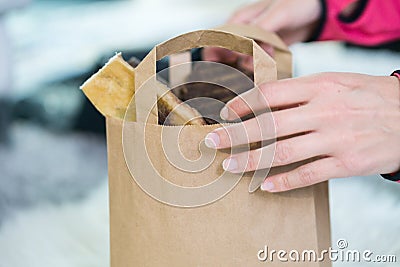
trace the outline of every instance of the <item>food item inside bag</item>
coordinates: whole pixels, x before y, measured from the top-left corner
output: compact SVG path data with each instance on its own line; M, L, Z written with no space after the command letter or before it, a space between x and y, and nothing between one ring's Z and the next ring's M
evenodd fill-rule
M223 105L236 96L254 87L253 74L239 69L237 65L226 65L218 63L205 63L204 65L200 64L194 64L191 72L186 79L186 84L172 89L172 91L180 100L185 101L201 98L206 98L218 100L219 101L189 101L190 105L202 114L207 124L213 124L220 121L219 114ZM196 82L198 81L205 81L203 82Z
M157 90L158 99L157 104L158 112L159 124L164 125L205 125L206 123L199 112L195 109L184 103L166 86L166 81L161 80ZM134 68L138 66L140 62L137 58L133 57L127 62Z
M238 94L250 89L254 86L251 78L252 74L248 73L244 74L238 71L227 71L227 66L222 64L211 64L206 68L197 68L195 64L193 69L187 78L187 83L170 90L167 85L167 81L163 80L158 77L159 83L157 87L157 91L158 99L157 103L159 124L164 125L198 125L213 124L218 121L211 117L219 117L219 112L223 104L227 102ZM132 121L136 120L134 112L126 112L132 98L135 92L135 68L141 62L135 58L126 61L122 58L121 54L117 54L97 73L84 83L81 88L99 111L105 116L115 117ZM198 98L211 98L219 101L188 101L189 100L195 100ZM206 82L190 82L192 81L208 81ZM185 103L186 100L189 104Z

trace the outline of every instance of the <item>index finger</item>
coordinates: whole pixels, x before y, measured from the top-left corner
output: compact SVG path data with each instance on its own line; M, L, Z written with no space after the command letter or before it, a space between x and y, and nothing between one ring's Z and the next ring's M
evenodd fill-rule
M283 107L308 102L314 94L313 85L305 79L301 80L301 78L296 78L294 79L287 79L274 82L270 82L263 84L258 88L254 88L234 98L227 103L220 113L221 118L225 120L234 120L249 114L263 111L270 108Z

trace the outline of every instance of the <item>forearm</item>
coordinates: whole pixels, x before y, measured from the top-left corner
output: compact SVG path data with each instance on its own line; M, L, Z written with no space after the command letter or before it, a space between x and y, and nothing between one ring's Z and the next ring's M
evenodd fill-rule
M356 44L371 46L398 40L400 39L400 1L396 0L361 0L357 1L353 0L320 0L322 12L320 25L311 39L320 41L331 40L341 40L350 42ZM346 9L355 2L359 2L349 14L345 14Z

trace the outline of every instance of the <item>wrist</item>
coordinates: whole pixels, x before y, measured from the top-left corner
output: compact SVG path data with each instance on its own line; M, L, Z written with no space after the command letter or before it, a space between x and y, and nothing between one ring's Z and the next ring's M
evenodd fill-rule
M393 98L395 102L398 106L400 109L400 70L395 70L390 76L391 79L394 80L394 98ZM400 125L400 122L399 123Z
M400 183L400 167L398 166L394 171L390 173L382 174L381 175L384 179ZM396 79L396 89L395 94L397 98L396 100L400 103L400 70L395 70L391 75L393 79ZM399 164L397 165L400 165L400 157L398 160ZM400 104L399 104L399 108L400 108Z

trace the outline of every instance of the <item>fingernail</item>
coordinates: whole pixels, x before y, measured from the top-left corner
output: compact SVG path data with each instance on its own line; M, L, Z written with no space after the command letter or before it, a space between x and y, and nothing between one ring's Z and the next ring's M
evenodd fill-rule
M269 181L264 182L261 186L261 190L264 191L270 191L274 189L274 184L271 182Z
M208 134L207 134L204 141L206 146L210 148L217 148L219 146L220 142L220 140L218 134L214 133L210 133Z
M237 170L238 166L237 160L233 158L228 158L224 160L222 164L223 168L225 171L229 171L231 172Z
M227 120L229 115L228 112L229 114L227 107L223 107L220 112L220 116L223 120Z

